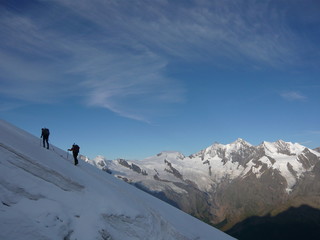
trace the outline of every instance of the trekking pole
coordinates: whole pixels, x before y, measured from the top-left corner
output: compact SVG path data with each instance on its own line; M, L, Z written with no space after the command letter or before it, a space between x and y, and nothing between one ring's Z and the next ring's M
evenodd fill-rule
M67 152L67 158L68 160L69 153L68 149Z
M55 150L50 140L47 141L50 143L50 148L52 148L52 149L55 153Z

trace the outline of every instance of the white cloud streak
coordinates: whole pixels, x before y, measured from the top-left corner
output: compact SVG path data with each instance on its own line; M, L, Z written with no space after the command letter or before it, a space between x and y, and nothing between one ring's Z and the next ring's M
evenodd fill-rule
M303 95L298 92L294 91L288 91L281 93L281 97L285 99L285 100L292 101L303 101L307 100L307 97Z
M306 132L309 134L316 135L320 135L320 130L311 130Z
M122 116L142 121L150 121L147 119L157 116L156 112L167 106L183 101L183 86L176 81L165 76L166 60L140 46L132 46L129 42L109 43L106 36L101 29L92 36L82 36L78 38L71 34L61 37L61 30L55 28L43 31L43 25L51 25L55 23L48 22L40 24L27 17L18 17L6 11L1 20L5 34L2 42L4 47L0 49L1 63L0 68L4 74L1 79L0 86L0 93L11 98L34 102L54 102L58 99L62 100L70 96L81 95L87 104L107 108ZM121 45L132 48L127 51L123 50ZM97 35L102 35L102 39L96 39Z
M68 7L78 14L108 31L112 28L117 30L118 39L133 45L139 43L154 51L159 51L163 53L182 58L193 58L218 61L222 58L237 62L247 59L274 66L295 63L300 48L299 43L299 37L293 33L283 20L285 13L278 11L271 6L271 1L247 1L243 2L235 1L191 1L191 5L164 1L134 1L123 3L116 1L70 1L59 1L63 5Z

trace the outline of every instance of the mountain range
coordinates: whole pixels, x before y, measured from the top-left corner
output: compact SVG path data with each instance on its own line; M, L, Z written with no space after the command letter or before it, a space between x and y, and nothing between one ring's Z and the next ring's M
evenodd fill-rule
M254 216L274 216L287 210L291 207L298 207L305 204L316 209L320 208L320 153L297 143L286 142L281 140L274 142L263 142L259 145L254 146L240 138L234 142L227 145L216 143L188 157L178 152L163 152L143 160L131 161L123 159L107 160L101 156L91 160L84 159L99 168L133 185L210 224L224 231L229 230L236 224Z

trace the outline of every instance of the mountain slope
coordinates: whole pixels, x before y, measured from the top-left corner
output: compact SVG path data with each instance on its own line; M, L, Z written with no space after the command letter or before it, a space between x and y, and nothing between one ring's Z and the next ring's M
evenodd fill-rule
M70 240L107 239L111 240L140 239L179 239L183 240L194 239L232 239L231 237L151 196L82 161L75 167L67 153L53 146L48 150L41 147L39 143L39 139L3 121L0 121L0 213L0 239L7 240L32 239L36 240L63 239Z
M274 239L272 240L280 239L278 240L288 239L292 240L297 239L297 240L304 239L318 239L320 232L320 210L310 207L306 205L301 206L296 208L292 207L285 211L273 217L269 215L261 217L251 217L242 222L237 224L231 229L226 232L233 236L239 239L244 240L265 240Z
M188 157L176 152L163 152L155 156L139 161L129 161L122 159L108 161L101 157L88 161L92 164L107 171L120 178L135 185L140 188L201 219L224 230L251 216L263 216L267 214L276 214L285 210L292 206L298 206L302 204L307 204L316 208L320 208L320 186L317 180L320 176L320 171L317 171L320 161L320 154L299 144L287 142L280 140L276 142L264 142L257 146L253 146L242 139L238 139L234 142L226 145L216 143Z

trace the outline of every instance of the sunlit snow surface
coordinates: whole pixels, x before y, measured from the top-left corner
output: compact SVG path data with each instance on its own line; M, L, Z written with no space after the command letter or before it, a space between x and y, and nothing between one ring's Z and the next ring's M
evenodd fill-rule
M87 163L81 160L78 166L74 166L72 157L64 151L53 146L48 150L42 147L40 139L25 132L0 120L0 240L24 240L28 239L37 240L61 239L72 240L90 240L97 239L102 240L106 239L113 240L140 239L186 240L205 239L209 240L220 239L232 239L231 237L216 229L184 213Z

